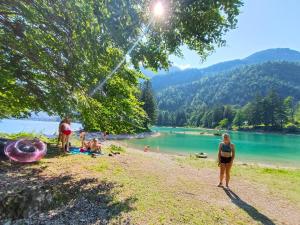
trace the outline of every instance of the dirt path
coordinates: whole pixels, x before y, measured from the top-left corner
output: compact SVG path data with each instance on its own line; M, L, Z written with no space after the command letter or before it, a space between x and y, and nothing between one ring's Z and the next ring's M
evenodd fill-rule
M244 180L244 176L233 176L231 184L231 190L229 191L217 187L218 179L218 167L204 167L196 168L179 160L185 157L180 156L148 152L127 148L126 153L114 157L104 156L93 158L86 156L62 155L58 153L49 154L39 163L26 166L10 164L9 162L0 163L0 196L6 195L7 190L12 190L16 188L31 187L38 191L40 186L56 194L56 200L62 200L62 205L40 213L36 212L30 219L22 219L16 222L6 224L126 224L176 224L279 224L300 225L300 206L285 199L280 195L272 194L266 185L253 182L249 180ZM120 143L107 141L104 146Z
M145 153L134 149L127 149L132 153L139 155L143 158L147 158L147 160L140 160L129 156L118 159L127 165L127 170L140 170L142 167L145 173L154 174L164 179L165 185L168 186L176 185L176 190L178 194L187 198L196 199L212 204L218 205L218 207L229 207L233 209L241 209L247 213L254 223L259 222L263 224L287 224L300 225L300 209L288 201L275 195L270 195L266 187L237 177L232 178L230 191L216 186L218 182L218 168L214 169L203 168L199 169L194 168L188 165L179 164L176 160L176 156L149 152ZM194 185L186 185L192 183Z

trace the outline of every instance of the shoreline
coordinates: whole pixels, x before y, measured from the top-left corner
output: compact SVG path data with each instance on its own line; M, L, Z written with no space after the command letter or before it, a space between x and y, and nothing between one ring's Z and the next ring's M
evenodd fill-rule
M181 126L183 127L178 126L174 127L168 126L157 126L157 128L171 128L175 129L179 128L186 129L203 130L218 132L245 132L263 134L271 134L288 135L296 135L300 136L300 132L295 132L277 131L268 131L260 129L239 129L235 130L231 129L230 130L224 129L219 129L200 127L195 127Z
M161 134L160 132L142 132L144 133L132 134L109 134L106 138L106 140L122 140L139 139L154 137L158 137L162 135ZM86 139L91 139L96 138L101 140L102 138L103 140L103 133L101 132L86 132ZM78 139L79 137L79 131L74 131L74 135L75 134Z
M189 157L191 158L195 156L195 152L194 154L188 153L182 153L174 152L160 151L150 150L146 152L143 151L143 150L133 146L130 146L120 140L110 140L108 141L112 143L110 144L115 144L132 151L139 152L139 153L152 154L159 156L160 155L180 157ZM278 169L295 170L299 170L300 168L300 167L294 166L280 165L276 165L269 163L251 162L236 160L233 163L239 166L245 166L254 167L265 168ZM215 162L217 168L217 157L213 158L213 157L208 156L208 158L194 158L195 160L204 161Z
M215 133L202 132L182 131L175 131L171 133L174 134L185 134L199 136L221 136L221 134L219 135L213 134Z

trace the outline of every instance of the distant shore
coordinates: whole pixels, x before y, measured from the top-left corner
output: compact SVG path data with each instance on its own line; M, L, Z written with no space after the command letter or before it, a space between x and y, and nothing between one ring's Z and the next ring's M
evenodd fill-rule
M165 155L179 157L185 157L190 156L190 158L196 159L200 161L204 161L215 162L217 167L217 155L208 155L208 158L202 159L204 158L196 158L195 154L187 153L170 152L164 151L153 150L150 148L151 149L144 154L149 154ZM300 167L294 166L282 165L278 165L270 163L250 162L238 160L234 160L234 164L241 166L251 166L263 168L284 169L299 169ZM109 142L123 147L132 151L137 151L142 153L143 149L138 147L130 146L125 143L121 141L115 140L116 141L111 141Z
M179 127L181 126L172 127L168 126L164 126L162 127L169 128L175 128L173 129L180 128L193 129L198 130L196 129L203 130L204 130L216 132L221 132L221 133L230 131L231 132L236 132L234 131L243 132L261 133L266 134L283 134L281 135L289 134L300 135L300 129L296 129L298 130L293 132L286 130L288 129L283 128L283 130L265 130L261 128L249 128L231 129L223 129L225 128L220 129L214 128L196 127L185 126ZM179 131L176 133L185 133L183 132L185 131ZM187 134L188 134L188 131L185 132ZM194 135L194 132L190 132L193 133ZM159 127L158 125L157 127Z
M144 133L132 134L110 134L106 136L106 139L109 140L118 140L135 139L139 139L151 137L157 137L161 135L161 133L157 132L142 132ZM100 139L104 138L103 136L103 132L86 132L86 137L87 139L100 138ZM79 137L79 131L76 131L74 132L77 137Z

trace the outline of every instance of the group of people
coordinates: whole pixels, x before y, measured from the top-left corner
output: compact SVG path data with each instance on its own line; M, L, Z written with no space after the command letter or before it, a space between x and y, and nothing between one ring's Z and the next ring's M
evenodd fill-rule
M225 188L229 188L230 173L231 169L235 156L235 145L231 143L229 134L225 133L222 141L219 145L218 156L218 162L220 169L219 182L218 186L223 188L223 181L225 176ZM70 144L70 136L72 132L71 127L71 118L65 118L59 123L59 127L58 146L61 141L61 147L64 152L68 152ZM101 143L95 138L89 141L85 141L86 133L82 130L80 133L81 145L81 149L82 149L96 153L101 153ZM108 134L107 132L103 132L103 139L105 140ZM149 151L150 146L146 146L144 151Z
M101 144L97 138L93 138L92 140L88 141L85 140L86 136L86 132L83 130L81 130L80 133L81 147L81 151L89 151L93 153L102 153L101 146Z
M58 134L58 141L57 145L59 146L61 143L61 147L64 152L68 152L71 144L70 143L70 137L72 133L71 126L71 119L67 117L66 117L59 123ZM94 138L92 140L88 141L85 140L86 134L87 133L83 130L80 131L81 149L82 151L87 150L85 151L90 151L93 153L101 153L101 144L98 139ZM108 132L104 132L103 134L103 138L105 141L108 135Z

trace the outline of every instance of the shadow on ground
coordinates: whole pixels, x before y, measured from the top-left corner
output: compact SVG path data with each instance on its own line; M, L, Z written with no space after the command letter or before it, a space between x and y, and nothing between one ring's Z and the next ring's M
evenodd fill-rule
M69 156L69 154L63 152L62 149L55 145L51 144L47 144L47 153L45 157L45 158L49 158L64 157Z
M120 200L116 197L120 190L120 184L94 179L76 179L70 175L54 177L47 177L42 175L44 167L38 168L32 168L30 165L12 164L7 161L0 161L0 223L8 220L14 220L14 224L106 224L112 220L128 220L128 218L124 217L124 213L134 210L132 205L137 199L130 197Z
M225 188L223 189L227 195L235 205L244 210L250 217L259 222L265 225L275 225L275 223L268 217L258 211L257 209L241 199L238 195L231 190Z

